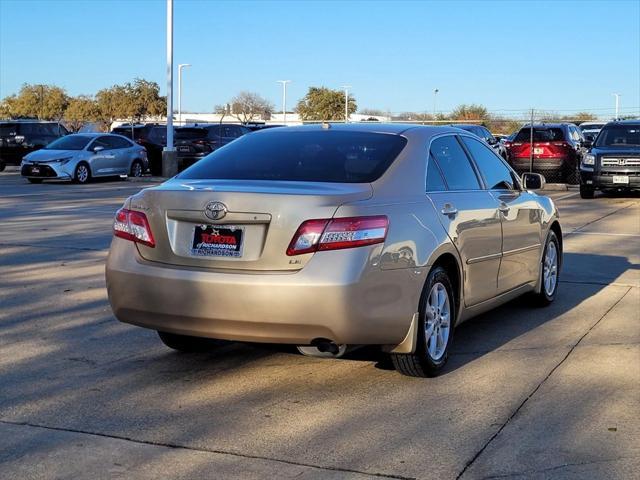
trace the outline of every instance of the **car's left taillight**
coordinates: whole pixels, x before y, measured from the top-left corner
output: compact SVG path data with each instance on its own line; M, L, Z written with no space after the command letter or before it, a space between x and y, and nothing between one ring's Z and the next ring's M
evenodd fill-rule
M292 239L286 252L288 256L292 256L319 251L344 249L383 243L387 234L389 222L385 215L379 216L351 217L328 219L320 219L308 220L302 223Z
M155 247L155 241L149 223L145 214L141 212L121 208L116 212L113 227L114 235L120 238L149 246L150 247Z

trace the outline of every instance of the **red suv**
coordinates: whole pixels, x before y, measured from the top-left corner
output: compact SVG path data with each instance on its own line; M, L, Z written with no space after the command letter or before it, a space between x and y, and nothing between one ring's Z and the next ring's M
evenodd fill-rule
M559 123L555 124L533 124L533 165L531 165L531 127L527 125L521 128L508 147L508 161L519 174L530 170L545 175L548 181L558 181L573 184L579 183L578 166L583 153L583 146L584 138L582 133L576 125L567 123Z

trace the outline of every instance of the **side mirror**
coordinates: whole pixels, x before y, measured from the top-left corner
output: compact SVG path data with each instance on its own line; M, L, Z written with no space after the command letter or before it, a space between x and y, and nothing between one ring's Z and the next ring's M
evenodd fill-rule
M104 147L102 146L96 146L92 149L94 153L98 153L104 150Z
M539 190L543 188L546 182L544 176L540 174L528 172L523 173L521 178L524 189L529 190Z

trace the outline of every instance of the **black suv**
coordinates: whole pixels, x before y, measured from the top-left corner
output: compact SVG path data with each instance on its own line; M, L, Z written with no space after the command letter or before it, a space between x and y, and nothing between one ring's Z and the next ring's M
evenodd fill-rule
M65 127L57 122L50 122L31 120L0 121L0 171L4 170L6 164L19 165L22 159L26 154L44 147L53 141L69 133Z
M166 135L168 126L155 123L148 123L146 124L124 124L112 129L111 133L113 133L125 136L133 140L137 143L145 147L149 161L150 170L152 175L158 176L162 175L162 152L167 142Z
M593 198L596 189L605 190L640 190L640 120L626 120L613 122L606 124L599 133L594 143L586 142L585 146L591 148L580 161L580 194L582 198Z
M184 169L215 150L252 131L243 125L231 124L196 124L192 126L175 128L175 146L177 154L179 169Z

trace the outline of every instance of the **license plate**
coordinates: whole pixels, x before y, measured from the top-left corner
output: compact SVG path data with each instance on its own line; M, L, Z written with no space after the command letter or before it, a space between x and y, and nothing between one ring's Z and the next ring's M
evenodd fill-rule
M242 257L243 233L243 228L230 225L218 226L220 225L195 225L191 253L196 256L231 257Z
M40 172L40 167L34 166L35 167L31 167L31 173L34 174L39 174Z
M178 151L183 152L189 152L190 150L188 146L180 146L179 148L178 146Z
M534 148L534 154L543 154L543 148Z
M613 183L616 184L628 184L629 182L629 177L627 176L613 176Z

